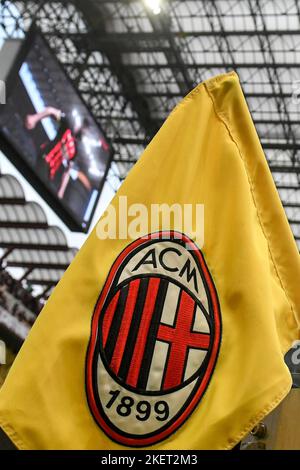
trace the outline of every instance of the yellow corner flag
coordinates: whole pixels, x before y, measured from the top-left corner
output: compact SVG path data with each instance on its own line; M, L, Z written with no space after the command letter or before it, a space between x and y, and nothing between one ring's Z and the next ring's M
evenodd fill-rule
M0 392L0 426L19 449L104 449L149 448L157 450L178 449L230 449L285 397L291 386L291 376L282 356L299 337L300 313L300 266L299 255L236 75L229 72L200 84L175 108L126 179L119 192L55 289L24 344Z

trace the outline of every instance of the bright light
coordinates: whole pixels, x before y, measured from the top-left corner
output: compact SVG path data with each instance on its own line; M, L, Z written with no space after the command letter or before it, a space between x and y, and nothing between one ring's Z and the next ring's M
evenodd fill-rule
M74 123L76 127L80 127L82 123L81 117L77 110L73 108L72 113L74 119Z
M153 13L153 14L157 15L160 14L161 10L160 3L161 5L161 0L145 0L145 4L150 8Z
M86 147L86 151L88 152L90 151L92 147L101 147L102 145L102 143L101 142L94 139L90 137L85 135L84 137L83 135L82 141L85 147Z
M97 177L100 177L104 175L104 172L103 171L98 169L95 165L93 165L88 169L89 173Z

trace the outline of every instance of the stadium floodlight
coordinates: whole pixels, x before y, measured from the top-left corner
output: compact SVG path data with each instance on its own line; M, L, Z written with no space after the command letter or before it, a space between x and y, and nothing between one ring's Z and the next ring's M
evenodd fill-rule
M151 8L152 13L156 15L160 14L161 12L161 0L145 0L145 3L150 10Z

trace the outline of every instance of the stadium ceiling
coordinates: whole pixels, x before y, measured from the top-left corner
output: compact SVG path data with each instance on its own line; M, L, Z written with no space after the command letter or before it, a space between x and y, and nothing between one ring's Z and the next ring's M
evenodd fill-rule
M114 150L114 158L108 177L109 183L116 189L176 103L199 82L217 74L234 69L238 74L255 124L295 237L300 247L300 132L299 124L300 88L300 3L296 0L244 0L190 1L161 0L160 14L154 14L146 0L97 0L51 1L5 1L1 2L0 26L6 36L19 37L35 22L43 32L68 74L110 139Z

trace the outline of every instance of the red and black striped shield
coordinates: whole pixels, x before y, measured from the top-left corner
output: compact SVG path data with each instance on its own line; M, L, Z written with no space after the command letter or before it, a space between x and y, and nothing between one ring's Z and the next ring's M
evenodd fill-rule
M212 279L202 253L186 235L175 232L159 232L139 239L130 244L114 262L96 305L92 321L92 331L87 355L86 378L88 403L96 422L110 438L124 445L137 447L151 445L166 438L184 423L199 403L207 387L215 366L221 338L221 322L218 298Z

